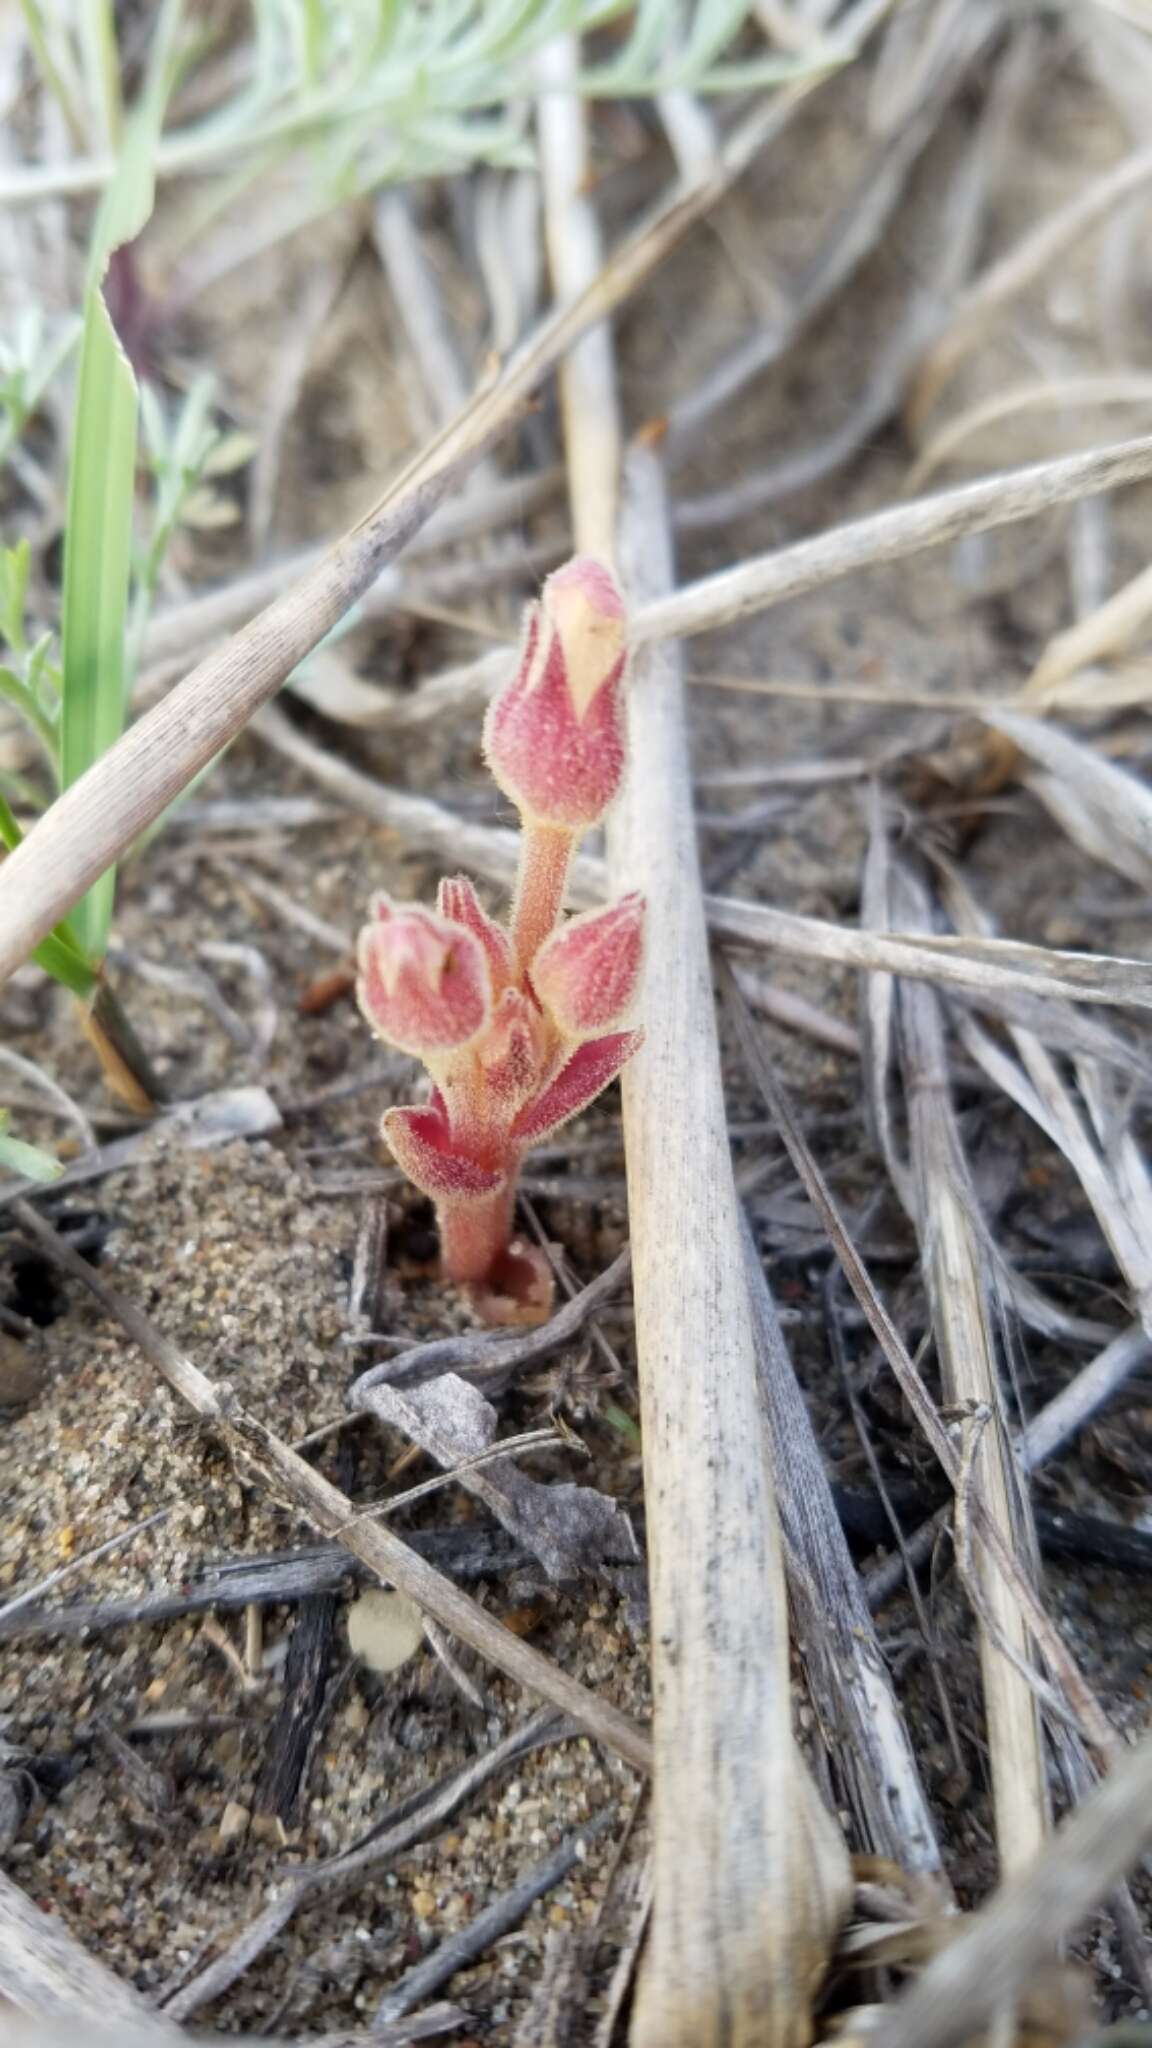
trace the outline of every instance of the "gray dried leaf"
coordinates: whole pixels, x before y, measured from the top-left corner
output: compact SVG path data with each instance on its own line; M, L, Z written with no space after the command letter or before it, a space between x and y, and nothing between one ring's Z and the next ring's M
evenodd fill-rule
M459 1483L485 1502L502 1525L535 1553L552 1580L563 1580L608 1564L635 1562L639 1554L630 1522L617 1503L594 1489L567 1482L543 1483L530 1479L509 1456L459 1473ZM497 1436L498 1420L495 1409L478 1390L453 1373L408 1390L381 1384L364 1391L363 1402L380 1420L417 1443L446 1470L485 1451Z

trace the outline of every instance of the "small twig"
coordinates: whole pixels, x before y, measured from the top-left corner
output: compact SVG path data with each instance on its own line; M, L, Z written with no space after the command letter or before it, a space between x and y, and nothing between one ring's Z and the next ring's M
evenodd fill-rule
M293 1822L307 1781L306 1767L311 1754L313 1732L324 1709L329 1664L335 1633L338 1601L332 1593L303 1600L296 1617L285 1661L281 1702L269 1736L255 1796L255 1811L275 1816L286 1828Z
M252 1604L293 1604L370 1575L368 1567L339 1546L292 1549L266 1557L240 1558L202 1567L203 1576L190 1585L162 1587L133 1600L70 1603L57 1608L30 1607L0 1618L0 1640L74 1639L80 1635L151 1624L157 1625L195 1613L240 1611ZM529 1551L495 1527L471 1524L406 1532L405 1542L436 1566L461 1581L494 1577L523 1567L530 1559Z
M1025 1469L1031 1471L1043 1464L1105 1404L1135 1371L1139 1370L1152 1355L1152 1338L1145 1329L1136 1323L1120 1333L1026 1424L1019 1441L1019 1452Z

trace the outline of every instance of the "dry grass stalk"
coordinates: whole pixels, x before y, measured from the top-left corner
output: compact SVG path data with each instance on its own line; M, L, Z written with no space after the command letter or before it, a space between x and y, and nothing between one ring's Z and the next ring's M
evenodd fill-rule
M787 1615L779 1526L772 1496L729 1146L697 859L682 680L675 648L643 651L629 692L630 778L611 829L613 881L648 893L650 942L645 991L646 1043L625 1072L624 1099L651 1575L656 1769L653 1798L655 1901L631 2033L635 2048L712 2048L806 2041L812 1996L845 1895L844 1851L810 1790L792 1735ZM641 447L631 456L625 534L630 587L638 592L672 580L666 505L655 456Z
M899 995L916 1223L945 1397L950 1405L987 1417L971 1452L971 1480L1006 1545L1014 1548L1021 1573L1031 1574L1034 1546L1026 1500L1015 1465L1000 1388L992 1326L992 1292L995 1287L976 1199L963 1157L952 1104L945 1036L938 998L930 989L905 985ZM985 1708L987 1716L996 1835L1001 1871L1009 1876L1029 1862L1046 1837L1048 1813L1044 1757L1034 1689L1026 1673L1033 1657L1029 1635L1014 1595L977 1538L973 1563ZM914 924L927 921L926 899L906 875L898 878L899 898Z
M723 626L852 573L1003 525L1152 475L1152 435L1072 456L1035 464L872 514L826 533L727 569L641 608L633 622L638 641L690 635Z
M965 1047L986 1073L1048 1136L1072 1166L1132 1296L1133 1307L1144 1331L1152 1337L1152 1178L1124 1118L1111 1105L1099 1063L1082 1057L1075 1062L1081 1101L1065 1083L1054 1058L1034 1032L1020 1026L1009 1026L1018 1061L969 1017L960 1016L958 1025ZM952 877L947 895L954 921L979 930L982 915L973 897Z
M56 1266L81 1283L117 1319L153 1367L180 1398L217 1429L234 1454L275 1495L364 1562L384 1582L406 1592L429 1615L505 1673L578 1720L585 1730L641 1771L651 1767L651 1750L647 1735L626 1716L597 1697L500 1624L385 1527L364 1517L358 1507L238 1403L229 1384L216 1384L168 1340L139 1308L119 1295L27 1203L19 1203L13 1213Z
M908 419L914 427L922 422L939 393L990 321L1083 236L1152 180L1152 148L1146 147L1133 152L1097 179L1081 187L1071 201L1045 217L977 279L957 305L952 320L921 366L908 406Z
M825 1465L746 1217L741 1215L741 1236L755 1335L760 1386L767 1415L785 1541L788 1582L808 1688L819 1717L828 1756L857 1814L864 1847L892 1860L910 1874L933 1879L924 1904L938 1910L949 1891L931 1813L890 1676L836 1510Z
M51 927L241 729L288 675L363 594L452 488L516 418L524 401L578 338L636 289L693 224L705 215L756 155L775 118L773 102L734 130L715 169L690 187L679 186L635 228L577 300L554 308L449 426L412 461L367 515L290 591L277 599L219 652L208 656L57 801L0 869L0 981L8 975Z
M561 304L583 293L601 269L603 258L599 221L589 194L588 105L574 89L580 61L577 40L562 35L546 46L537 63L541 93L537 121L546 246L554 297ZM610 328L604 324L592 328L566 355L559 370L559 393L576 550L611 562L616 546L621 448L621 432Z
M0 2031L7 2042L11 2022L6 2016L5 2001L26 2012L66 2021L71 2029L78 2013L98 2011L111 2028L128 2030L134 2023L149 2028L149 2048L171 2048L181 2037L177 2027L151 2015L144 1999L74 1940L59 1917L43 1913L9 1877L0 1872Z
M844 1222L787 1097L764 1052L754 1021L726 960L720 960L720 978L748 1067L776 1124L807 1195L825 1227L844 1274L930 1448L956 1493L965 1479L961 1456L880 1296ZM979 1495L967 1502L969 1519L1003 1579L1012 1589L1022 1617L1065 1699L1086 1743L1105 1763L1115 1760L1121 1744L1073 1656L1047 1614L1028 1575L1021 1571L1013 1547L1006 1544Z
M1011 2008L1034 1974L1053 1959L1059 1947L1110 1894L1152 1836L1152 1737L1146 1736L1134 1749L1122 1751L1110 1775L1090 1792L1029 1867L998 1890L953 1943L943 1950L868 2037L870 2048L957 2048Z
M705 912L712 933L737 943L795 957L925 979L977 995L1031 995L1071 1002L1152 1007L1152 967L1140 960L1059 951L998 938L867 932L733 898L704 897ZM375 781L292 726L276 707L266 707L253 722L253 730L348 806L403 836L408 845L469 868L506 887L515 878L516 835L465 819L436 802ZM572 863L569 896L582 908L603 900L608 880L604 863L583 854Z

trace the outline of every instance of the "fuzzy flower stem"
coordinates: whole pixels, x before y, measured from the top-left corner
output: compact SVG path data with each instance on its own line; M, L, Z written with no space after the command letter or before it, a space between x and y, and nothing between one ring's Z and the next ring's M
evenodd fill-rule
M437 1205L443 1262L446 1272L460 1284L484 1281L510 1238L515 1192L514 1178L510 1179L490 1195L460 1203Z
M568 828L527 819L523 821L520 857L511 924L518 973L525 973L539 948L559 922L577 833Z

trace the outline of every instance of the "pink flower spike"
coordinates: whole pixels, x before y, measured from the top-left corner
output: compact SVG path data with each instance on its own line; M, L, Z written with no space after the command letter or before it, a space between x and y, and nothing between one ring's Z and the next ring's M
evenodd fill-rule
M436 1103L425 1107L396 1107L385 1112L381 1131L397 1164L418 1189L438 1201L457 1202L491 1195L502 1183L502 1174L486 1169L453 1151L450 1131L442 1107Z
M379 1035L401 1050L425 1058L466 1045L484 1029L490 1014L490 978L484 946L470 930L418 905L395 906L382 896L373 902L374 922L363 929L358 942L358 1000L363 1014Z
M482 944L488 957L494 995L514 978L514 958L510 937L505 928L487 913L480 902L473 884L466 875L441 879L438 891L438 909L441 916L467 928Z
M515 1146L524 1147L539 1142L589 1105L617 1074L643 1041L643 1032L629 1031L589 1041L578 1048L542 1094L526 1106L513 1123L511 1135Z
M530 821L577 831L598 821L618 791L623 772L625 743L622 685L626 663L626 622L622 597L609 571L590 557L577 557L546 580L539 605L530 612L524 648L517 673L489 707L484 734L485 753L494 778Z
M620 1023L633 1003L642 967L646 902L634 891L616 904L576 916L544 942L531 963L530 976L534 992L565 1038L586 1039L603 1033Z

